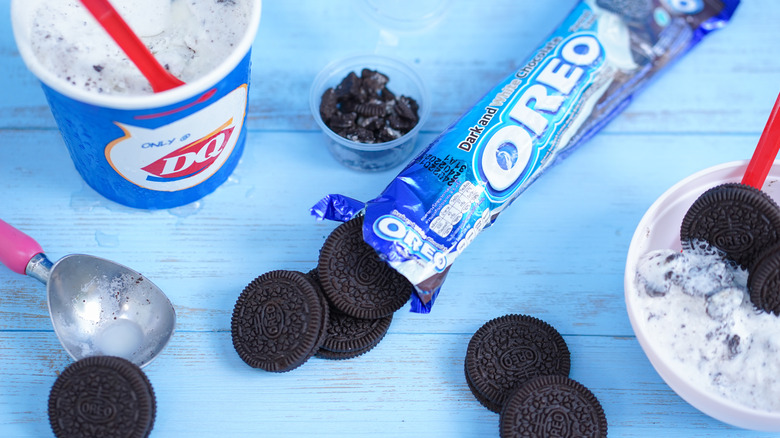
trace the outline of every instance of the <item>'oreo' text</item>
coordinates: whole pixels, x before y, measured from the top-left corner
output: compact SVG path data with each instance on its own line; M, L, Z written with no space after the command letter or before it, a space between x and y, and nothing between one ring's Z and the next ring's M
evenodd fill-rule
M502 124L492 133L485 133L484 146L479 149L476 159L481 178L484 178L493 195L502 199L508 198L522 182L530 161L538 155L538 149L545 147L544 141L534 141L548 134L551 121L560 120L566 112L571 110L571 105L566 105L567 101L572 101L579 84L586 84L587 70L595 67L596 62L602 58L603 49L595 36L588 34L580 34L565 41L554 57L549 58L544 66L535 77L531 77L526 85L520 88L521 92L507 108L502 115Z
M373 229L377 236L389 241L395 241L402 246L410 253L415 255L426 262L433 262L434 268L439 272L443 271L447 264L446 257L442 252L438 250L426 240L422 238L418 232L406 225L403 221L392 215L385 215L374 222Z

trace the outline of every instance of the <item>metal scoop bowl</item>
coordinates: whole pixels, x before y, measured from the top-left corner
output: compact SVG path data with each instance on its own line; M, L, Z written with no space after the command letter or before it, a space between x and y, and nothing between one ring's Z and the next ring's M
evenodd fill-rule
M0 261L14 272L28 275L46 284L48 307L54 330L64 348L74 360L97 355L108 355L122 357L141 367L151 362L166 346L173 334L176 318L172 304L160 289L140 273L114 262L97 257L77 254L65 256L53 264L46 256L36 241L0 219Z

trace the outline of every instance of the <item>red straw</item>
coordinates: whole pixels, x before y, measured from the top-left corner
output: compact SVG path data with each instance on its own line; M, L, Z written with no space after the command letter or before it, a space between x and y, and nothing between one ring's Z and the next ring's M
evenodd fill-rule
M762 187L777 155L780 148L780 123L776 122L780 111L780 96L778 96L758 143L753 155L748 165L742 180L742 184L750 186L760 190Z
M142 73L150 83L154 92L165 91L185 84L162 67L152 54L129 26L113 7L108 0L80 0L83 4Z

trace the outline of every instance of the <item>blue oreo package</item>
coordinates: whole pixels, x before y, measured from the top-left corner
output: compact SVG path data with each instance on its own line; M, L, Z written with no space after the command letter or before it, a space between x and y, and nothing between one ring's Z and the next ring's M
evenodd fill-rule
M519 69L497 85L443 132L391 181L381 195L365 204L364 238L386 262L410 280L418 293L413 294L412 312L428 313L451 265L480 232L492 225L499 214L548 168L596 133L626 106L637 91L672 61L678 58L710 32L727 24L740 0L584 0L579 2L562 23ZM331 219L321 204L313 213ZM332 195L322 202L344 202L341 196Z

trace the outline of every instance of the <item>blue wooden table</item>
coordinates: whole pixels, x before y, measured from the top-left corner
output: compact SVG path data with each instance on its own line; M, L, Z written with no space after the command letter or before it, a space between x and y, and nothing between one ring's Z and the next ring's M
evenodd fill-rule
M162 211L135 210L107 201L86 185L75 171L36 79L22 64L11 33L8 0L3 0L0 18L0 64L4 78L0 95L0 217L38 240L52 260L71 253L92 254L130 266L154 281L172 299L178 315L177 332L160 357L144 369L156 391L158 410L152 437L270 436L498 437L498 416L480 405L468 389L462 369L470 336L489 319L509 313L525 313L547 321L562 333L572 353L571 376L591 389L605 408L611 437L770 436L731 427L701 413L677 396L655 372L635 339L625 311L623 287L625 256L636 224L653 201L670 186L691 173L719 163L749 158L780 88L779 3L773 0L745 0L728 27L711 35L651 84L614 122L560 164L549 170L458 258L430 315L398 311L385 339L371 352L348 362L313 359L291 373L275 374L251 368L242 362L231 345L230 316L236 299L248 281L274 268L307 271L315 266L319 248L335 223L314 221L308 209L326 193L340 193L365 201L378 195L399 170L360 174L340 166L331 157L308 108L308 90L315 75L330 61L354 53L382 53L413 63L430 87L434 108L419 141L426 144L501 79L518 67L575 4L575 0L533 1L452 2L439 22L422 31L399 31L373 21L352 1L266 1L254 49L246 153L229 181L196 204ZM52 331L43 284L0 267L0 437L51 436L46 411L48 393L58 374L72 362Z

